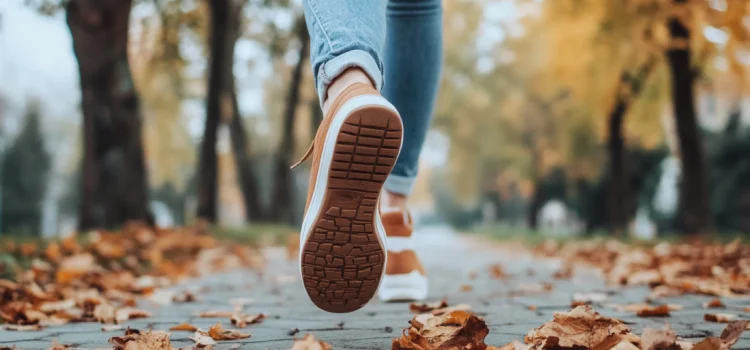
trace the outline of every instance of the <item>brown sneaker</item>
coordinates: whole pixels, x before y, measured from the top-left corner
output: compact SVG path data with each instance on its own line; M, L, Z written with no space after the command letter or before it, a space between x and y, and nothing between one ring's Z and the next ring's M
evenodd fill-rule
M380 220L378 204L382 187L396 161L401 147L402 127L400 116L394 107L369 85L360 83L348 87L331 104L330 109L318 130L315 140L302 161L311 155L313 159L306 209L300 235L300 265L304 287L314 304L325 311L341 313L354 311L364 306L376 293L382 277L386 260L385 233Z
M428 291L428 283L425 271L414 250L414 243L412 238L413 222L409 210L382 208L382 220L387 236L387 259L386 272L378 293L380 299L384 301L412 301L426 299Z

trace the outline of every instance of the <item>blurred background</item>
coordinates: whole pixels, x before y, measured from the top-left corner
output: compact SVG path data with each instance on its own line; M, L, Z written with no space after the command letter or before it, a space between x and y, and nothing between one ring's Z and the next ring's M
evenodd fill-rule
M436 114L421 160L420 180L411 202L422 221L448 223L460 229L562 236L597 234L651 238L663 234L750 233L750 0L444 0L445 64ZM301 221L310 165L288 169L308 148L321 117L308 59L309 43L298 0L1 0L0 9L0 233L47 237L98 227L117 227L130 220L148 220L162 226L191 225L201 218L220 227L240 228L271 224L292 227Z

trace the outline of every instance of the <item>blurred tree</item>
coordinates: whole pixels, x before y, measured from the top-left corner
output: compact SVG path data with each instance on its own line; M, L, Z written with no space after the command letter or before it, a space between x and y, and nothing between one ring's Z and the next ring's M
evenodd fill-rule
M23 127L12 143L3 154L0 174L3 204L0 213L0 220L3 224L3 232L18 233L29 235L39 235L42 212L42 204L46 194L48 174L51 166L50 156L45 148L40 122L38 106L33 102L27 109Z
M79 226L82 230L94 227L120 225L129 220L151 221L148 206L147 180L142 143L141 125L142 119L138 97L133 84L128 57L128 31L132 0L70 0L65 5L67 23L72 35L74 52L78 61L80 82L82 91L83 133L82 189Z
M292 197L294 185L292 181L290 166L293 162L292 158L295 150L295 141L294 132L295 120L300 99L300 91L302 86L303 68L309 53L309 38L304 19L300 17L296 20L295 29L299 43L298 59L293 71L287 94L286 103L284 108L282 136L277 157L275 172L275 182L271 208L271 214L275 220L286 223L293 223Z
M710 205L705 157L702 149L695 106L695 73L690 45L692 33L684 13L687 9L688 0L673 0L674 7L674 14L669 20L669 30L672 41L666 52L670 68L672 85L672 99L682 165L682 176L680 202L682 222L684 231L691 234L710 233L713 229Z
M233 116L233 96L229 90L233 83L232 74L234 47L237 37L237 32L239 17L244 1L226 0L211 0L209 4L210 19L208 84L206 102L206 117L204 134L201 146L198 174L198 199L197 216L210 222L215 223L217 218L218 178L218 162L216 152L216 146L218 139L218 127L222 120L230 121Z

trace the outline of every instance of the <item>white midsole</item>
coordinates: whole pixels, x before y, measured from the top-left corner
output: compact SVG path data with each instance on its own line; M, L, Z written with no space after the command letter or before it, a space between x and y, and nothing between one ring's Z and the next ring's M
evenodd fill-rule
M412 237L387 237L386 242L388 251L393 252L401 252L407 250L413 250L415 245Z
M324 200L327 187L328 175L336 145L338 135L342 126L351 113L360 108L367 106L378 106L385 107L393 111L397 116L398 113L394 106L380 95L361 95L351 99L344 104L334 116L326 135L324 144L318 169L317 178L309 206L304 216L300 234L300 244L299 257L301 262L304 251L305 242L313 228L315 220L320 212ZM386 236L379 212L378 205L377 203L374 214L376 223L375 228L381 247L386 248ZM302 277L302 268L300 263L300 274ZM387 261L383 261L384 267ZM401 148L399 145L399 155ZM400 142L403 143L403 137Z
M401 300L422 300L426 298L428 293L428 278L417 271L413 271L408 274L391 275L387 274L382 277L382 281L378 293L379 298L384 301Z

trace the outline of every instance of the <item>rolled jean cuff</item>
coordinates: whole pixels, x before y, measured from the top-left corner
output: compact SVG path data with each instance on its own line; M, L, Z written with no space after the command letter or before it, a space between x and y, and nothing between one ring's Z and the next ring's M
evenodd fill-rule
M379 65L375 59L367 52L363 50L352 50L335 57L321 65L318 71L316 86L321 107L325 101L327 90L333 80L344 72L347 68L357 67L361 68L368 76L372 81L379 92L382 88L383 84L383 75Z
M406 196L410 195L416 182L416 178L412 177L402 176L390 174L386 180L384 185L385 189L389 192Z

